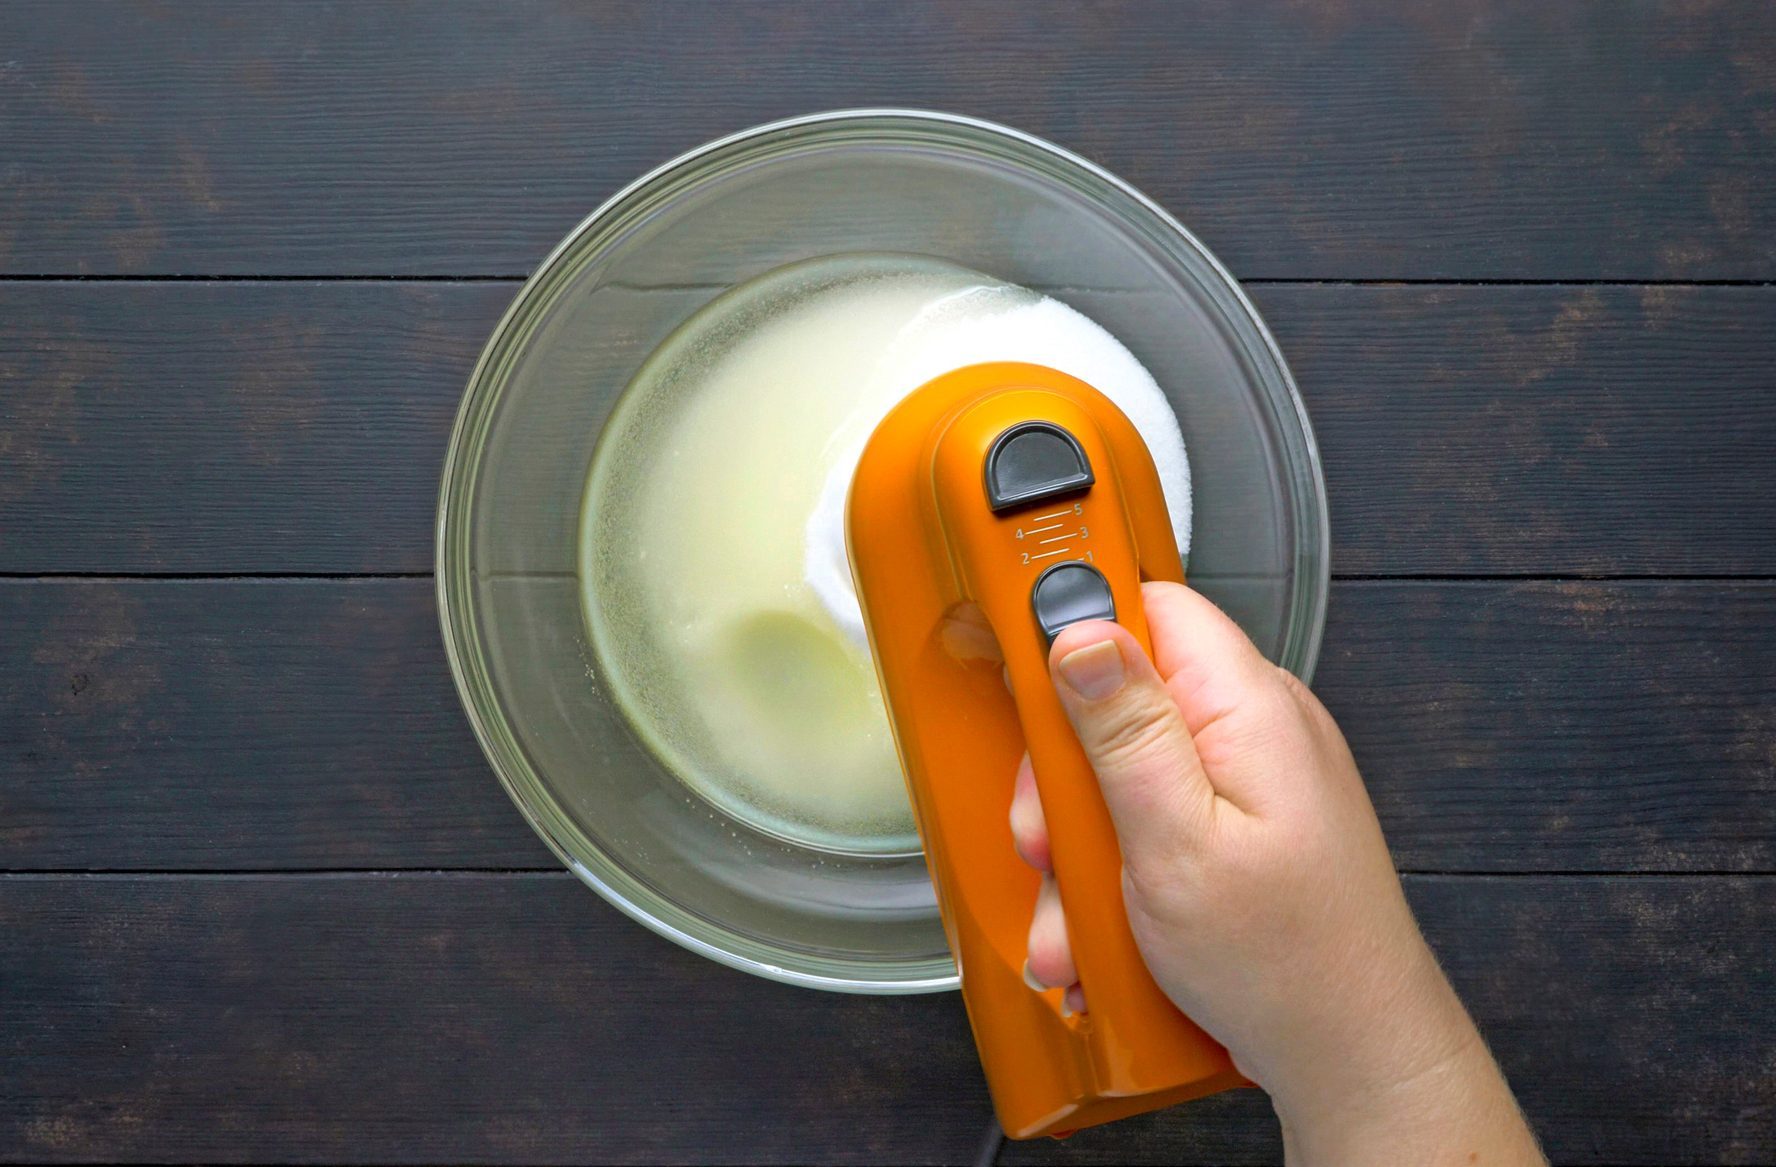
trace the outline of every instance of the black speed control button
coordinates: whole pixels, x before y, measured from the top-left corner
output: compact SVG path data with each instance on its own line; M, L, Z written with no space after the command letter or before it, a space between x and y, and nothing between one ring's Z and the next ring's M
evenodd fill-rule
M1067 561L1050 566L1037 579L1032 590L1032 604L1037 621L1049 645L1064 627L1078 622L1094 619L1115 620L1115 608L1108 580L1095 567L1080 561Z
M989 508L996 513L1078 492L1094 484L1092 468L1078 440L1064 428L1049 422L1031 421L1011 426L995 439L986 456L985 477Z

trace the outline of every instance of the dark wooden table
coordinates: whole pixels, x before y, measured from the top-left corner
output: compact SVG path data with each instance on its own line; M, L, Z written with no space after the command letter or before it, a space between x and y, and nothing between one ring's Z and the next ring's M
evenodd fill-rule
M1420 917L1558 1163L1776 1163L1776 9L1754 4L1291 5L1243 1L1210 6L884 3L556 6L9 4L0 13L0 1157L8 1161L959 1161L974 1155L988 1107L956 998L852 999L784 988L719 968L643 932L560 871L498 789L457 708L434 619L431 520L443 446L470 363L523 275L572 224L631 176L711 136L817 108L901 103L983 115L1053 138L1136 182L1194 228L1246 283L1292 362L1317 427L1331 494L1335 580L1318 689L1350 733ZM1267 1102L1247 1091L1074 1138L1005 1148L1002 1162L1268 1163L1281 1155Z

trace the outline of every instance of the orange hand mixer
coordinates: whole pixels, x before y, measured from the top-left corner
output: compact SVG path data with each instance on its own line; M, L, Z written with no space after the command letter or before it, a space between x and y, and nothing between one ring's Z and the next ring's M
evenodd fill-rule
M847 515L847 543L886 702L973 1032L1001 1124L1011 1138L1061 1134L1246 1083L1224 1050L1181 1013L1154 983L1136 947L1123 908L1120 849L1096 779L1053 690L1046 659L1059 629L1085 619L1116 619L1151 653L1140 595L1141 581L1184 579L1156 469L1137 430L1109 399L1082 381L1037 364L996 363L964 367L929 382L896 405L871 436L852 482ZM1040 881L1015 853L1007 819L1015 768L1027 747L1044 807L1056 879L1088 1012L1066 1017L1060 989L1037 994L1022 979L1027 933ZM993 655L970 650L963 630L982 616L998 641L1010 690Z

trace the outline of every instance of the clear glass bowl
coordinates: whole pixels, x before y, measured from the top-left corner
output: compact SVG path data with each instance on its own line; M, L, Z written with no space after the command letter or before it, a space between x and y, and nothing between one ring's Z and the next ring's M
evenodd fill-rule
M1195 515L1190 580L1236 618L1275 661L1308 678L1320 643L1329 574L1324 490L1311 430L1287 368L1270 335L1225 268L1158 205L1092 163L1021 132L963 117L898 109L832 112L763 126L708 144L637 180L584 220L527 281L489 341L471 377L447 453L438 524L437 584L446 649L474 730L509 795L562 862L615 906L668 938L733 967L791 983L851 992L898 993L952 989L957 981L921 856L849 856L808 850L751 828L694 795L643 745L606 689L584 627L576 570L578 515L594 445L613 406L645 359L693 312L734 286L788 263L838 252L900 252L933 256L1056 296L1104 325L1144 363L1174 400L1191 456Z

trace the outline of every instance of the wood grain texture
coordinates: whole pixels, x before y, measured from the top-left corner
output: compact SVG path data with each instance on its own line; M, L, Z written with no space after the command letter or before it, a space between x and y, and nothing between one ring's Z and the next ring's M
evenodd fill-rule
M159 869L334 867L556 866L502 792L473 738L449 676L429 581L245 581L196 583L0 582L0 863L8 868Z
M426 574L443 448L470 365L517 285L381 277L521 277L577 220L638 173L709 138L772 118L843 106L910 104L990 117L1056 140L1142 186L1244 277L1294 368L1317 427L1331 495L1336 583L1317 687L1351 738L1425 928L1559 1164L1776 1163L1776 578L1776 559L1776 9L1752 4L1457 2L1414 9L1262 3L827 2L68 5L36 0L0 6L0 277L276 276L278 281L0 280L0 763L0 1162L957 1162L974 1154L988 1105L956 999L855 999L788 989L727 971L652 937L562 873L501 792L466 727L440 646L430 579L30 579L35 576ZM1245 1091L1073 1138L1006 1148L1007 1163L1266 1163L1281 1155L1265 1098ZM1689 580L1468 581L1549 574Z
M1320 444L1330 503L1334 571L1366 574L1770 574L1776 566L1776 288L1580 287L1267 287L1251 289L1293 369Z
M503 284L278 283L250 284L0 284L0 571L377 572L430 570L438 479L458 399L481 346L515 289Z
M428 580L288 581L95 581L0 582L0 867L133 870L555 866L500 791L470 735L447 673ZM1477 583L1355 582L1335 586L1318 688L1351 739L1402 867L1438 871L1776 871L1776 583Z
M1776 287L1428 287L1264 286L1252 290L1293 366L1316 427L1329 486L1335 571L1358 574L1776 574ZM515 290L514 285L346 282L0 283L0 572L305 573L430 571L438 474L457 403L478 350Z
M1764 5L1457 3L1399 9L1285 4L831 3L329 5L107 5L103 12L47 1L0 8L0 270L11 273L518 274L528 270L569 227L630 178L703 141L765 120L837 107L916 105L995 118L1053 139L1122 175L1167 205L1244 277L1766 279L1776 275L1776 192L1752 164L1776 150L1776 16Z
M645 932L565 875L0 881L0 983L7 985L8 1019L0 1049L0 1159L146 1158L235 1162L682 1162L686 1160L956 1162L981 1134L989 1108L957 998L845 998L775 985L714 965Z
M0 1157L9 1161L157 1160L251 1162L956 1162L971 1152L987 1115L984 1092L957 998L848 998L777 986L719 968L643 932L563 875L411 877L0 878L0 983L7 985L8 1021L0 1041ZM1744 1024L1776 1007L1770 930L1776 927L1776 891L1769 878L1587 879L1417 877L1407 887L1427 933L1492 1043L1555 1163L1770 1162L1776 1149L1776 1049L1768 1029ZM1074 1137L1007 1149L1008 1162L1264 1163L1278 1158L1275 1124L1263 1096L1247 1092Z
M1314 685L1342 727L1365 774L1400 867L1422 870L1776 870L1776 584L1419 584L1355 582L1334 587L1324 654Z

